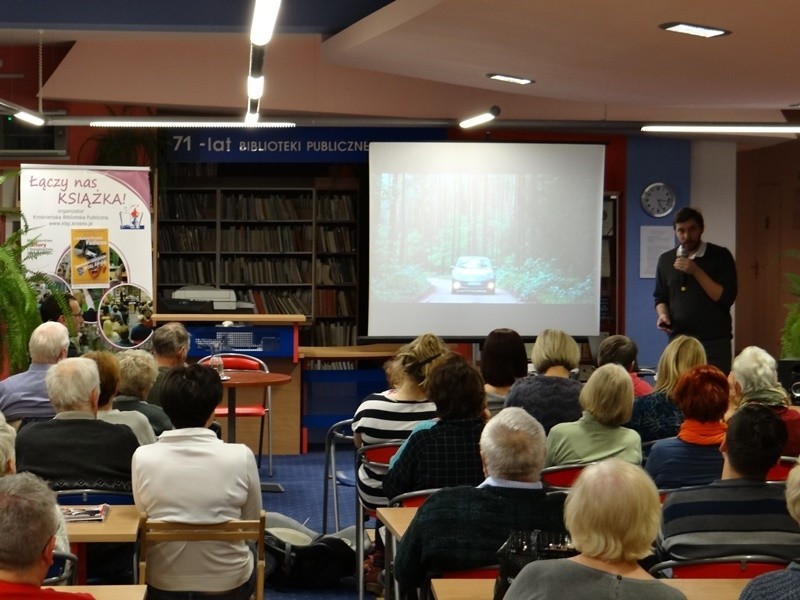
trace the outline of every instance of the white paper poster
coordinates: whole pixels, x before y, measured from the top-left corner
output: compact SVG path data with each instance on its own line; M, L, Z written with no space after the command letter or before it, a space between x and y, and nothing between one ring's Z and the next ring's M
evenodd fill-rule
M44 165L22 165L20 180L20 208L30 230L26 240L37 240L24 257L28 269L51 275L58 282L63 281L78 298L87 321L94 317L107 340L121 347L137 346L143 339L134 339L134 328L149 319L153 293L151 203L148 167L119 167ZM145 332L140 328L135 335L140 338Z

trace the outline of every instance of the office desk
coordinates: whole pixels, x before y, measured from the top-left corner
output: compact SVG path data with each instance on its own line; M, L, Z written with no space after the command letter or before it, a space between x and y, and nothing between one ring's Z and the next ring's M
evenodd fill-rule
M77 593L89 593L93 595L96 600L144 600L146 592L146 585L100 585L94 586L80 585L78 586L58 586L50 588L59 591Z
M132 543L137 541L140 521L140 515L134 505L111 505L104 521L76 521L66 523L66 528L72 551L78 558L78 583L82 584L86 582L87 564L87 543L95 543L126 542Z
M706 600L710 598L717 600L737 600L742 590L749 580L745 579L664 579L663 583L680 590L685 594L688 600ZM435 600L492 600L495 579L433 579L431 584Z
M417 507L382 507L377 509L377 515L379 519L385 526L386 533L385 548L385 588L386 600L400 599L400 592L393 574L393 560L396 553L397 541L401 540L410 523L417 511Z

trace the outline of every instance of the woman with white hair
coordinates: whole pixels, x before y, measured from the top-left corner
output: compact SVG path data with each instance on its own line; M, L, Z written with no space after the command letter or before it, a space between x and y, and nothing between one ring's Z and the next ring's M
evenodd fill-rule
M633 386L627 370L616 364L606 364L595 370L581 391L579 400L584 412L578 421L556 424L548 433L546 466L589 463L607 458L616 457L638 465L642 460L641 440L638 433L621 425L630 419L633 406Z
M537 600L558 597L599 600L672 600L685 599L684 594L652 577L637 562L649 555L660 526L661 510L659 496L654 483L641 468L618 459L610 459L586 468L577 479L565 502L565 523L574 546L581 553L569 559L539 561L528 564L514 580L504 600Z
M792 406L787 393L778 381L777 364L774 358L762 348L755 346L748 346L734 359L729 377L730 392L729 407L725 417L726 422L742 405L755 403L768 406L774 410L785 424L787 429L788 439L782 454L788 456L798 456L800 452L800 408Z
M114 398L112 408L122 411L138 411L144 414L150 423L156 436L173 427L169 418L161 407L149 404L146 399L157 378L158 372L156 361L150 353L143 350L128 350L118 355L119 361L120 377L118 395Z

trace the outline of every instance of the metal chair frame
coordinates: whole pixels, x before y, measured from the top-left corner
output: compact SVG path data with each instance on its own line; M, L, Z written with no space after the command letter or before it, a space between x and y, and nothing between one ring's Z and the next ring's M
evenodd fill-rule
M362 465L380 468L388 468L390 459L402 445L398 442L391 442L379 444L365 445L356 450L355 467L355 476L357 481L359 468ZM359 600L364 600L364 571L363 567L364 553L364 522L366 514L372 517L376 516L376 511L368 508L363 505L357 489L355 496L356 508L356 569Z
M63 566L59 569L60 573L46 578L42 582L42 586L77 585L78 563L78 556L69 552L53 551L53 565L50 567L56 566L63 562Z
M429 488L431 489L420 490L403 493L396 496L389 501L389 507L419 507L432 495L442 488Z
M782 569L791 562L785 559L766 555L732 555L723 557L689 560L670 560L661 562L650 568L649 573L655 576L668 569L672 570L672 579L750 579L764 573Z
M333 510L334 514L335 532L341 529L340 521L338 484L355 486L355 480L352 484L339 477L336 467L336 444L342 442L353 442L352 426L352 419L346 419L336 423L328 429L325 440L325 458L322 520L322 533L327 534L328 518L329 490L332 486Z
M273 441L272 418L271 387L267 385L264 390L264 397L258 411L255 406L244 406L235 408L235 418L243 417L259 417L261 420L260 424L257 463L260 469L262 461L264 430L265 419L267 423L268 439L268 476L273 477ZM258 358L244 353L224 352L218 354L222 357L224 369L236 371L258 370L270 372L265 362ZM228 417L228 406L222 405L214 409L215 417ZM209 355L199 359L198 364L207 364L213 355Z
M174 541L194 542L199 541L243 541L254 542L257 548L256 569L256 583L255 594L256 600L263 600L265 575L265 543L264 538L266 513L262 509L259 520L234 520L217 524L199 524L177 523L150 520L143 514L140 532L139 581L146 584L147 555L150 544Z

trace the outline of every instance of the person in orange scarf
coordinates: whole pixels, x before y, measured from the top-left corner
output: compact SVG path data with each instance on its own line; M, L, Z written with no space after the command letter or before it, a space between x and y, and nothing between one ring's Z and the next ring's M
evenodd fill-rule
M723 457L719 449L724 440L727 426L722 420L728 407L729 384L726 375L716 367L709 365L699 365L682 374L673 392L673 400L682 413L684 420L676 437L658 441L653 445L644 468L651 476L659 489L669 489L686 486L708 484L720 477L723 465Z

